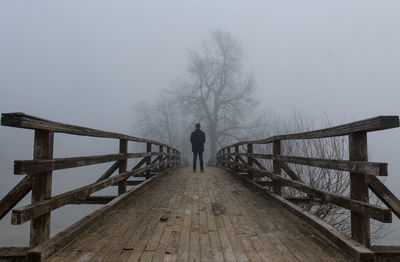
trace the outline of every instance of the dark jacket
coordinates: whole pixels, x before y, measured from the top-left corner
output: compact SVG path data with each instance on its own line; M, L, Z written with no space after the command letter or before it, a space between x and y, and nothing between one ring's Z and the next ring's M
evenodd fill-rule
M206 140L205 137L205 133L198 128L194 131L192 133L190 139L190 141L192 145L192 151L195 152L203 152L204 150L204 144Z

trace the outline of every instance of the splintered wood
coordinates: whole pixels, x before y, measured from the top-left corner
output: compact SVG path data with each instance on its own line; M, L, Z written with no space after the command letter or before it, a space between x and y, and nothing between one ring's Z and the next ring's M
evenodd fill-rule
M129 198L123 204L101 219L78 239L48 259L53 262L58 261L127 261L269 261L273 262L290 261L325 261L350 261L329 241L303 221L271 200L266 199L252 192L223 170L208 167L204 173L193 173L190 168L183 168L156 179L148 187Z

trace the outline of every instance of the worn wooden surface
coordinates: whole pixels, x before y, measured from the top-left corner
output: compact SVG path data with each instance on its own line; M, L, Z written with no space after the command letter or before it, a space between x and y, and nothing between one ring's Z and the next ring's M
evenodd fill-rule
M15 113L5 113L1 114L1 125L22 128L40 130L45 130L52 131L56 133L61 133L86 136L109 138L124 139L130 141L146 143L152 143L152 144L168 146L156 141L140 138L118 133L94 129L80 126L65 124L29 115L21 112Z
M249 156L254 158L267 159L277 161L303 165L324 168L336 170L346 171L360 173L367 175L383 176L387 176L387 163L367 162L367 160L363 161L333 160L335 159L324 159L304 157L282 156L279 154L256 154L240 153L241 156ZM280 152L277 145L277 152ZM277 141L273 142L278 145Z
M322 138L340 136L348 135L355 132L369 132L388 129L399 127L399 116L380 116L368 119L367 119L333 127L301 133L281 135L270 137L265 139L249 141L242 141L230 146L242 145L250 143L255 144L265 144L280 140L308 139Z
M334 245L303 221L273 201L264 198L246 188L237 180L223 170L206 168L204 173L193 173L190 168L184 168L160 177L139 193L131 196L122 204L104 217L74 242L50 257L47 261L247 261L349 261Z

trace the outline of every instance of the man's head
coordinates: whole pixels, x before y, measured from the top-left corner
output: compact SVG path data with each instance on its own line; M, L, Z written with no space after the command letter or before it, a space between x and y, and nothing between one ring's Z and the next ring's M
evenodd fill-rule
M201 127L200 124L201 123L196 123L195 125L196 129L199 129Z

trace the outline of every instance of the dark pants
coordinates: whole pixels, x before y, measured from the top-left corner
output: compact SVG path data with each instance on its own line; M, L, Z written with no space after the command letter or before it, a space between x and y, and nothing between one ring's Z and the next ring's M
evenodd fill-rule
M194 151L193 152L193 170L196 171L196 167L197 155L199 156L200 166L200 170L203 171L203 151L198 152Z

